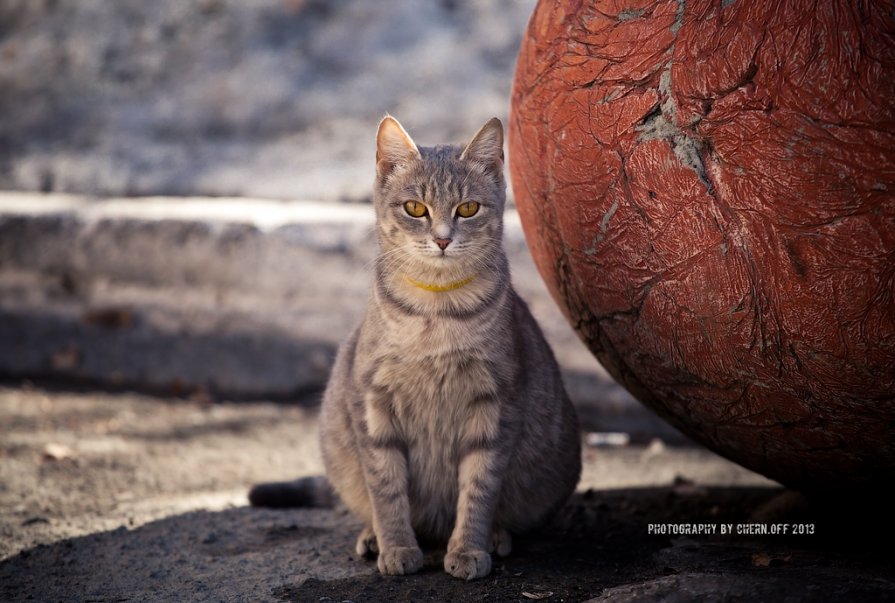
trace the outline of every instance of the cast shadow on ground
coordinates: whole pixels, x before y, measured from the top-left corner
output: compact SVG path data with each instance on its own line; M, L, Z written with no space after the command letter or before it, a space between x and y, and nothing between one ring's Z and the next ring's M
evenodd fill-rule
M237 508L219 512L194 512L163 519L132 530L122 528L30 549L0 563L0 597L4 600L105 601L159 600L174 601L235 600L314 601L534 601L581 601L601 596L608 600L718 600L729 598L779 600L895 600L895 585L888 572L893 559L889 544L892 529L878 523L886 516L848 512L846 524L840 507L778 503L791 495L778 488L711 488L671 487L579 492L553 522L535 534L517 538L512 556L496 560L491 576L469 584L449 577L440 569L440 551L427 551L425 568L416 576L385 578L379 575L373 562L357 558L352 547L360 524L345 510L279 510ZM783 523L815 524L814 535L684 536L649 534L649 524L685 524L691 522L706 524Z
M193 395L198 391L215 399L293 401L316 400L328 377L330 364L335 355L335 344L309 338L297 338L267 325L243 324L233 317L233 325L192 331L185 328L168 331L157 327L138 312L134 313L127 327L112 327L91 323L82 316L56 315L46 312L12 312L0 310L0 340L7 345L0 346L0 379L11 382L28 378L49 389L74 390L137 391L165 397Z

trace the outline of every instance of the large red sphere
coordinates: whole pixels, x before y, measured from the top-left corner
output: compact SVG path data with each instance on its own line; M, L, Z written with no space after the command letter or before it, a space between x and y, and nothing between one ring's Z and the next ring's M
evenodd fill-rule
M512 184L528 242L547 285L577 331L612 375L642 401L688 435L744 465L790 485L809 488L881 484L895 478L895 66L895 21L887 2L738 0L618 1L540 1L521 48L514 86L509 134Z

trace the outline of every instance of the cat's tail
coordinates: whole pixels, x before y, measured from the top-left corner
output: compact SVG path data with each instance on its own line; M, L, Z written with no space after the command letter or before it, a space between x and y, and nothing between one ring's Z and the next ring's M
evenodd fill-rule
M257 507L280 508L307 507L320 508L333 508L338 502L338 497L325 476L310 476L291 481L264 483L253 486L248 493L250 504Z

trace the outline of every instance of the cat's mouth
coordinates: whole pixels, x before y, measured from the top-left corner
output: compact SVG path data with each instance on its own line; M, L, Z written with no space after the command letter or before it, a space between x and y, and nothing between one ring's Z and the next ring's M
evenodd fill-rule
M432 260L441 265L443 262L456 259L462 253L458 250L449 248L445 249L434 248L427 246L417 252L417 256L427 260Z
M428 269L442 270L447 269L455 271L464 267L469 261L469 252L468 243L455 241L441 249L433 243L421 241L416 241L407 250L412 258Z
M444 258L455 254L453 250L449 248L445 249L434 249L430 247L427 247L427 251L430 256L440 258Z

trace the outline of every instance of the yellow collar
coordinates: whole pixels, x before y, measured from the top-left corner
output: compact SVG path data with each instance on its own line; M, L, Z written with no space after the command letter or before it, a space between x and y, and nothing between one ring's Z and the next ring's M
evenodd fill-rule
M414 279L409 276L405 275L406 281L412 285L424 290L432 292L447 292L456 290L468 284L474 280L478 275L474 274L468 277L442 285L422 282Z

